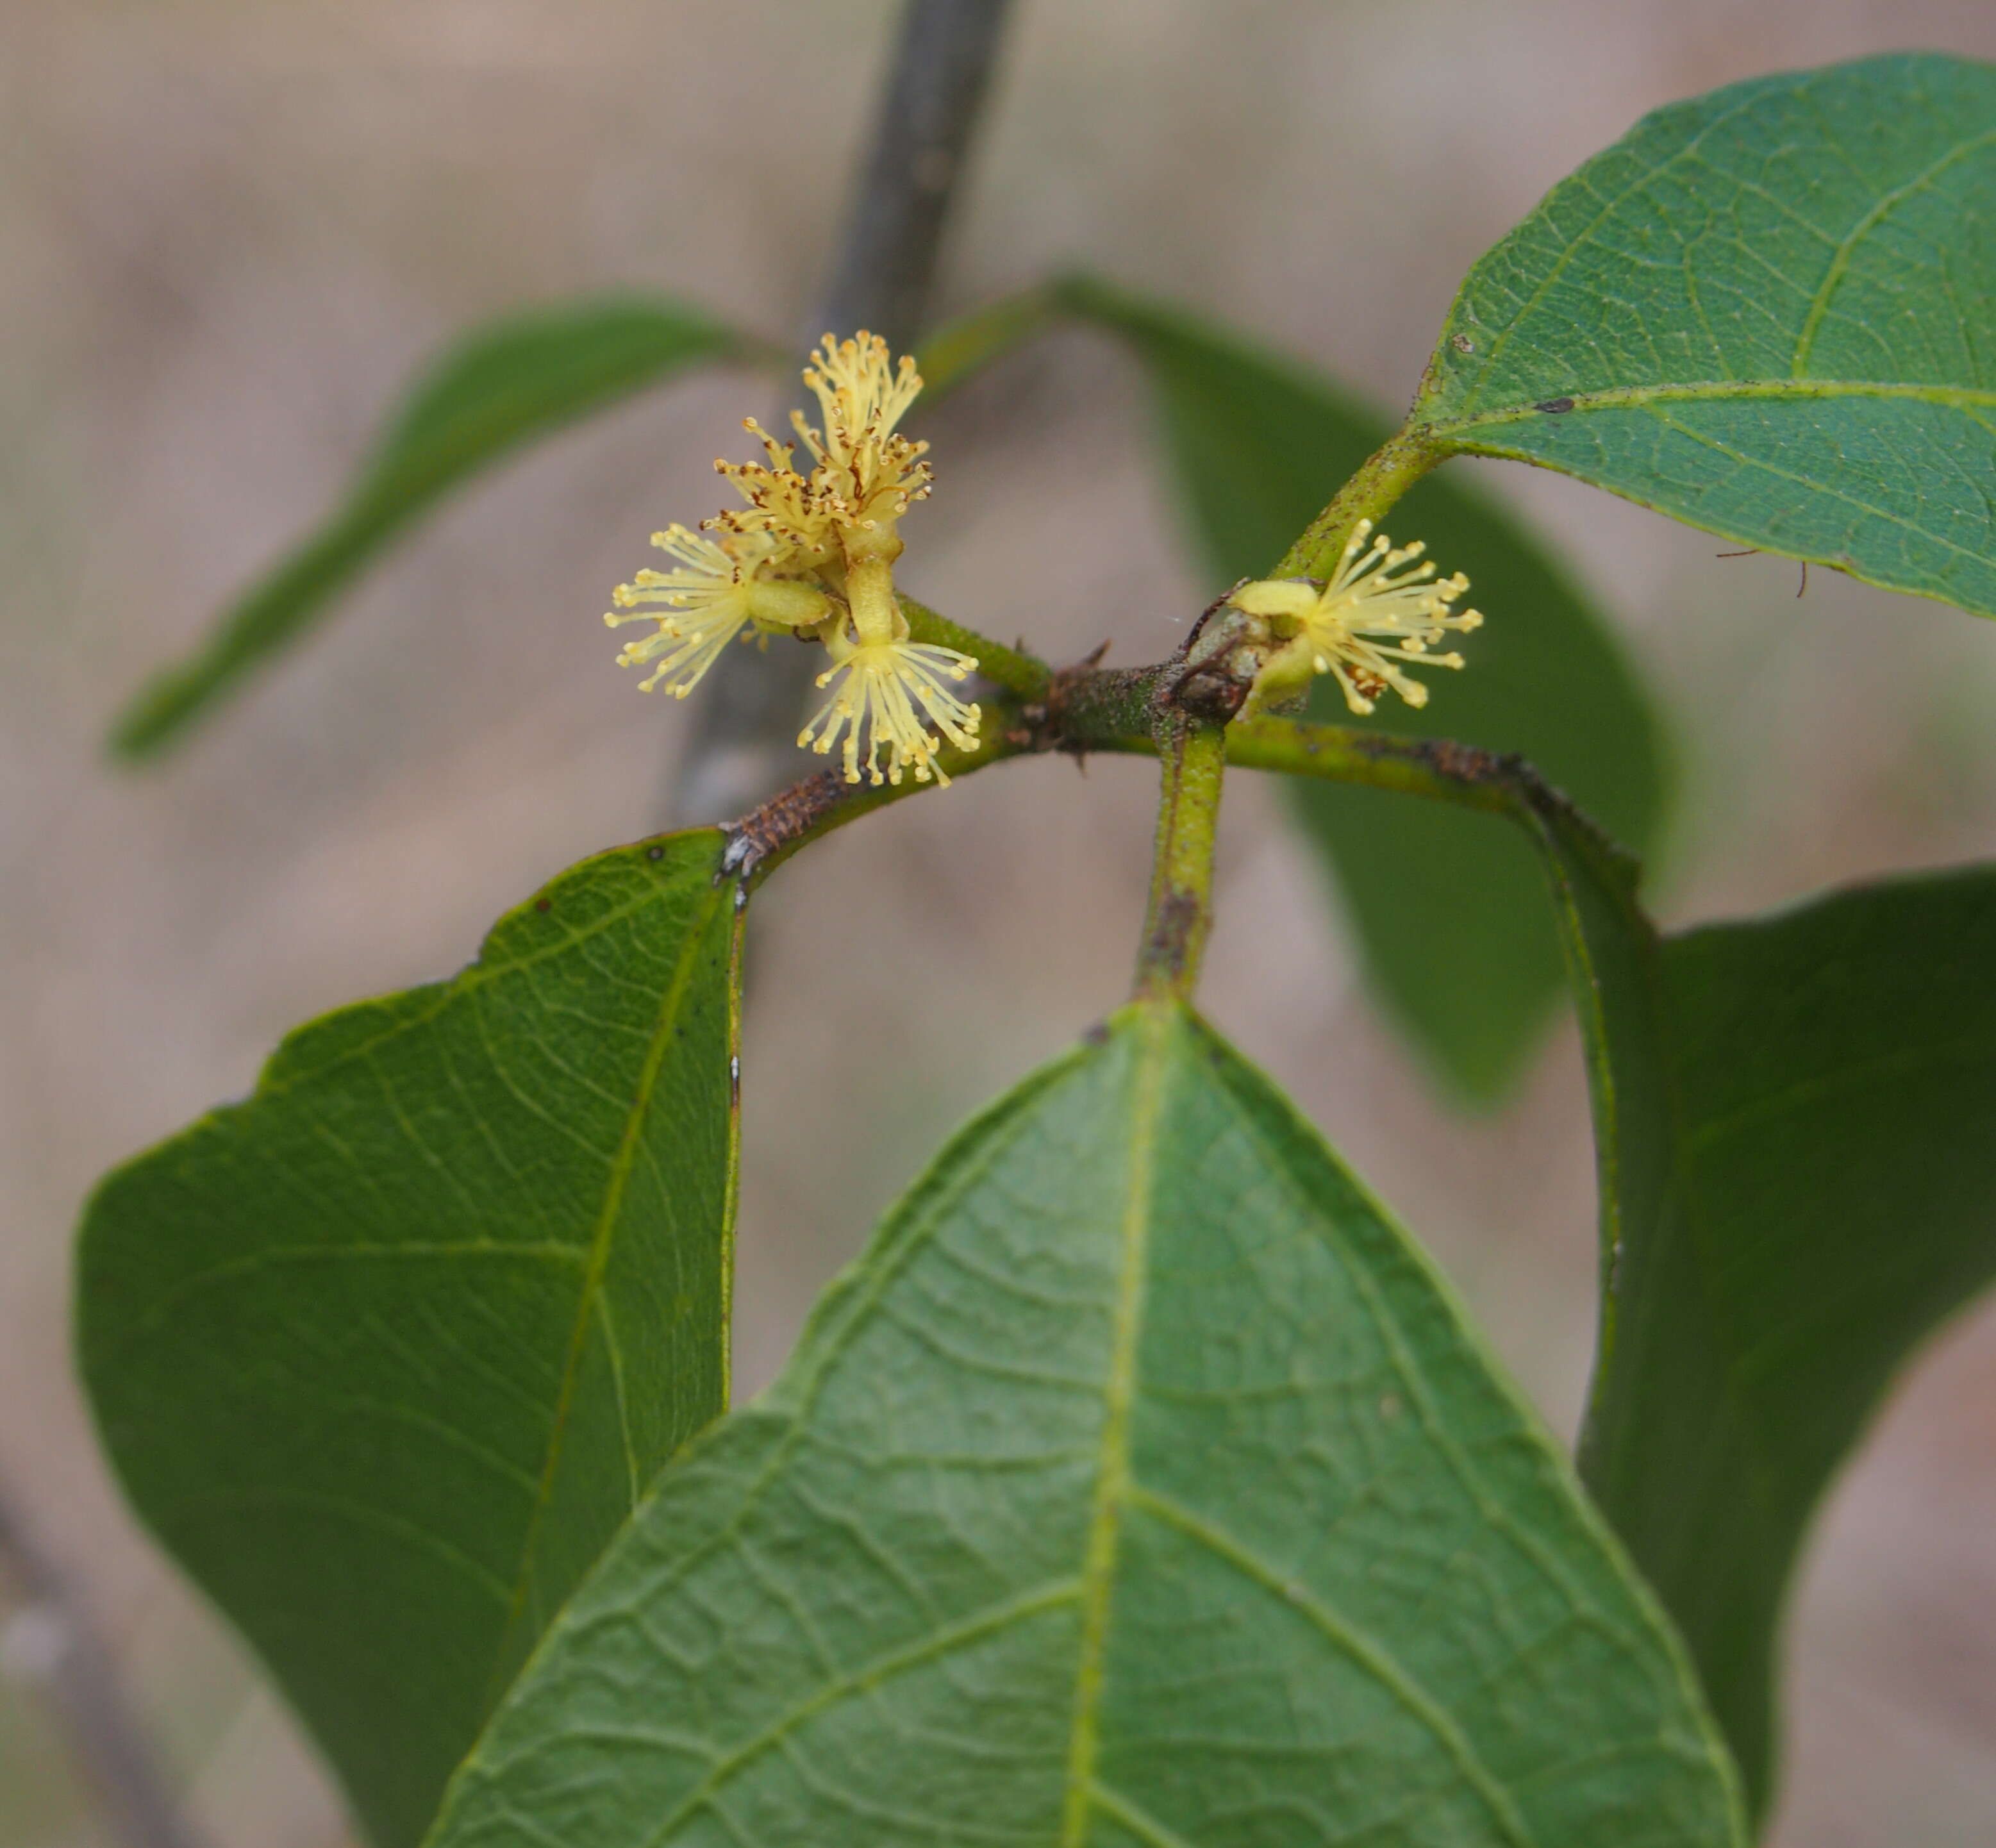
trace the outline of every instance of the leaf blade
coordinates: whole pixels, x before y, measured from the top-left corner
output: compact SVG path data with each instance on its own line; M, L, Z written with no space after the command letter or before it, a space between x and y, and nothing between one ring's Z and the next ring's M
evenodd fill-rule
M1973 867L1848 890L1783 914L1657 938L1638 914L1601 907L1586 927L1587 955L1616 963L1582 1017L1596 1069L1608 1294L1581 1460L1584 1478L1685 1634L1757 1807L1767 1803L1775 1771L1774 1657L1786 1592L1816 1506L1898 1373L1932 1329L1996 1278L1996 1156L1983 1132L1996 1102L1996 1008L1985 976L1996 942L1996 872Z
M1189 1015L1137 1008L996 1105L945 1151L819 1309L779 1383L677 1462L563 1617L451 1790L432 1848L583 1839L604 1847L735 1839L866 1843L1329 1840L1371 1824L1383 1842L1738 1842L1727 1772L1682 1660L1528 1413L1497 1380L1430 1269L1275 1093Z
M344 1010L299 1031L275 1055L256 1093L108 1176L86 1212L78 1254L78 1354L107 1449L138 1512L258 1649L327 1750L377 1842L409 1843L422 1832L446 1779L538 1633L665 1458L725 1406L728 1269L734 1183L736 913L714 879L721 837L707 830L586 862L494 927L481 959L453 981Z
M1445 449L1514 457L1554 467L1740 542L1839 567L1867 581L1996 614L1996 241L1977 204L1996 177L1996 66L1910 53L1748 81L1656 112L1561 185L1471 270L1444 329L1413 420Z
M1970 866L1846 889L1787 911L1661 937L1636 901L1635 869L1561 805L1520 784L1508 791L1508 810L1538 844L1551 883L1581 1027L1596 1137L1602 1295L1595 1368L1578 1460L1583 1481L1677 1623L1760 1815L1769 1805L1776 1770L1774 1659L1788 1588L1817 1505L1898 1375L1933 1327L1996 1278L1996 1150L1983 1132L1996 1100L1996 1006L1985 973L1996 948L1996 867ZM1788 1100L1784 1141L1764 1133L1769 1100ZM1946 1082L1912 1084L1925 1065Z
M618 296L503 318L473 332L419 379L336 513L237 601L191 656L155 673L115 721L110 743L118 755L141 760L170 747L244 676L322 619L332 598L360 575L392 541L460 484L529 442L697 363L748 356L755 349L739 335L680 305Z

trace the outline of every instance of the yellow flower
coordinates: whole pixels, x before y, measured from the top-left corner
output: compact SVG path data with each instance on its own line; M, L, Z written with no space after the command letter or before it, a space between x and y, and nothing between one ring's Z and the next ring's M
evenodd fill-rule
M755 629L808 628L825 620L832 606L824 592L807 584L759 576L771 563L771 549L759 535L735 539L729 549L676 525L652 536L652 542L678 562L670 571L641 570L631 583L617 586L612 597L619 610L605 613L604 623L614 628L632 621L656 621L656 632L626 645L618 658L620 666L658 661L656 669L642 685L648 692L670 676L680 676L668 689L675 697L685 697L733 638ZM645 603L666 605L666 613L635 607Z
M792 422L811 463L808 476L792 466L797 446L777 442L751 419L745 425L763 445L764 463L715 463L747 503L703 522L711 539L675 525L653 539L676 562L670 571L645 571L615 591L609 625L645 618L656 621L656 632L624 648L620 664L658 663L645 685L684 697L735 637L783 628L823 641L833 663L817 683L834 691L798 738L823 755L841 745L846 781L900 783L910 770L916 782L948 781L935 760L945 742L974 750L982 712L950 690L976 667L975 659L950 649L914 642L893 587L893 566L903 549L896 522L931 487L925 445L897 434L896 425L922 387L911 358L893 361L884 341L865 332L842 342L827 334L802 377L821 408L822 430L793 413Z
M828 563L858 533L877 534L872 549L884 550L892 543L893 523L930 491L931 471L922 459L928 446L896 434L895 427L922 387L911 356L893 363L885 340L863 331L842 342L827 333L802 377L820 404L824 428L813 428L800 412L792 412L793 428L814 464L807 477L793 468L797 446L779 442L751 418L744 425L763 445L766 463L715 463L748 504L747 509L726 511L707 523L709 528L740 533L765 532L779 548L814 565Z
M836 483L855 520L898 517L928 493L931 471L921 459L929 446L896 434L896 426L923 387L913 356L905 356L893 366L885 341L862 330L855 339L837 343L828 332L802 377L818 401L824 422L823 434L809 426L800 413L792 413L792 425L817 465L813 474Z
M761 539L793 568L811 570L838 564L840 557L839 532L845 509L838 496L791 468L793 446L779 444L750 418L743 426L761 441L769 459L767 465L717 459L714 467L735 486L749 504L744 509L725 509L702 523L706 528L727 535Z
M976 659L948 649L910 641L905 620L896 618L897 635L883 641L862 640L846 622L838 623L825 639L835 666L817 678L818 687L840 683L831 697L800 734L798 743L828 755L842 735L845 781L859 783L863 762L871 783L899 784L909 768L917 783L934 777L945 787L950 780L934 759L942 740L927 728L930 723L959 749L975 749L981 716L979 707L958 699L948 684L964 680L976 666Z
M1395 664L1401 661L1457 669L1465 665L1461 655L1430 653L1447 631L1469 631L1484 620L1475 609L1452 612L1450 607L1469 586L1463 574L1437 581L1432 562L1416 563L1426 548L1419 542L1395 550L1384 533L1372 538L1372 522L1361 520L1345 546L1338 570L1327 584L1306 579L1256 581L1237 587L1228 600L1236 608L1267 621L1275 647L1256 680L1248 710L1256 711L1301 693L1313 674L1334 673L1351 711L1365 715L1389 686L1416 708L1426 704L1429 690Z

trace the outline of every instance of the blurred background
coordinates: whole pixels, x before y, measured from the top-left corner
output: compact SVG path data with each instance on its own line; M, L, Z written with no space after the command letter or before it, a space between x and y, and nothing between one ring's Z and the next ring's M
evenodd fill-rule
M249 1086L281 1031L329 1006L453 970L499 912L581 855L657 825L686 709L637 696L598 615L657 526L715 504L710 462L771 388L719 373L669 388L539 448L453 503L370 577L337 620L156 770L121 773L99 742L120 701L329 506L409 371L458 327L505 308L619 284L675 292L787 340L820 289L895 22L890 0L4 0L0 21L0 1482L83 1588L197 1824L216 1848L337 1848L348 1836L325 1779L240 1651L136 1530L101 1464L67 1357L67 1243L81 1199L102 1168ZM1996 56L1987 0L1107 0L1083 8L1021 0L942 274L945 312L1075 262L1223 317L1395 407L1406 401L1460 274L1552 183L1656 105L1752 74L1912 45ZM738 1385L752 1392L778 1367L813 1296L950 1127L1120 998L1140 916L1155 770L1139 762L1030 762L866 822L781 872L756 909L746 1031ZM1996 633L1970 617L1817 573L1798 601L1795 573L1547 474L1458 462L1564 545L1657 689L1678 739L1681 814L1651 892L1671 924L1777 905L1854 876L1996 853ZM1557 1429L1575 1424L1591 1341L1593 1185L1581 1070L1567 1024L1502 1113L1466 1118L1447 1106L1360 993L1334 908L1265 786L1230 783L1208 1011L1279 1079L1437 1254ZM1996 1309L1960 1321L1906 1382L1822 1522L1793 1616L1784 1848L1935 1848L1996 1837ZM1134 367L1097 337L1065 333L962 393L931 422L938 492L909 524L906 586L948 612L1063 659L1109 638L1114 662L1161 655L1210 592L1172 532ZM113 1841L36 1688L36 1640L0 1585L0 1848L95 1848ZM863 919L866 955L825 979L821 918Z

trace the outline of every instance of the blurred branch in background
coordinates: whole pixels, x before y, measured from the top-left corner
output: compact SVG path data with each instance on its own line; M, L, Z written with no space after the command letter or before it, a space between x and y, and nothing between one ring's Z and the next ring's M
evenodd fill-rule
M920 334L943 236L998 48L1010 0L907 0L895 58L824 298L798 345L804 350L827 330L846 336L862 326L883 336L897 353L910 349ZM710 696L697 704L668 801L673 824L693 824L746 811L790 779L799 717L820 656L817 650L783 646L715 679Z
M48 1699L67 1730L78 1763L126 1848L205 1848L170 1793L124 1691L109 1648L91 1622L68 1577L33 1532L5 1485L0 1484L0 1601L12 1606L0 1624L0 1671L37 1688Z
M893 71L882 101L871 148L836 256L837 265L819 312L800 342L807 347L827 327L843 335L864 324L898 350L911 346L921 329L941 239L992 70L1010 0L908 0Z

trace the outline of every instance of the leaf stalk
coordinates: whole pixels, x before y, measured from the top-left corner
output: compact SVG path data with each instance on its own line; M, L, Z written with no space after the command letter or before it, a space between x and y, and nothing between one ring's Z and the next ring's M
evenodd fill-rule
M1214 847L1227 752L1224 726L1196 718L1174 704L1161 708L1152 731L1162 768L1162 780L1152 876L1133 990L1136 999L1191 1000L1211 927Z

